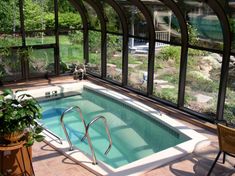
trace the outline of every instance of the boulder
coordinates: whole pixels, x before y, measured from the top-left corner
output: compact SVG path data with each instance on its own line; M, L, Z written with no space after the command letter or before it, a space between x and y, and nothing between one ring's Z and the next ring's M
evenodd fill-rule
M230 62L235 62L235 57L234 56L230 56Z
M213 97L201 94L198 94L194 96L197 98L197 102L200 103L207 103L211 100L212 100Z
M213 53L209 55L211 56L215 59L220 63L222 63L222 59L223 60L221 56L220 55L216 53Z
M213 56L209 55L210 56L206 56L202 58L202 61L206 62L211 65L213 69L219 69L221 66L221 62L220 62L215 58Z

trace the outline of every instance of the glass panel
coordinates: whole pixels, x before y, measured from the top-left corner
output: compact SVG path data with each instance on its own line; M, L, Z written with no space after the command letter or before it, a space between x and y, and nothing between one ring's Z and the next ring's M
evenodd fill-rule
M89 27L91 29L95 29L100 30L101 28L100 20L99 19L96 12L93 8L93 7L89 5L89 4L84 1L83 0L84 6L85 6L88 13L86 14L88 15Z
M30 49L29 52L29 72L30 77L38 77L43 76L46 74L54 74L54 48L50 48L52 49L40 49L34 50Z
M25 21L24 22L26 31L33 30L38 30L53 29L54 27L54 5L53 1L41 0L24 0L24 17Z
M118 1L119 4L124 8L124 12L127 18L129 31L129 34L133 36L144 37L148 37L148 29L146 20L143 14L142 13L136 6L132 5L127 1Z
M147 81L148 63L148 52L149 48L147 44L148 41L147 40L143 40L139 41L139 39L131 38L130 37L130 41L133 40L136 42L139 42L144 43L146 44L136 46L135 49L131 49L129 52L128 59L128 85L134 88L142 91L145 92L147 91Z
M21 73L21 63L19 57L16 50L14 50L6 48L2 48L1 50L0 48L0 80L7 81L14 81L19 80L22 78Z
M198 2L194 0L182 0L184 1L177 0L177 2L185 14L185 17L187 21L188 27L189 39L189 43L192 45L221 50L223 49L223 35L221 25L219 20L217 16L214 12L207 4L202 2Z
M2 34L1 36L0 34L0 47L9 47L18 46L22 46L22 36L21 38L20 34L14 34L10 35L6 34Z
M232 52L235 52L235 5L234 0L226 0L228 1L224 1L225 5L224 7L226 12L227 12L227 17L229 18L230 26L232 34Z
M67 1L59 1L58 4L58 8L59 14L58 12L59 22L59 28L62 29L78 29L82 28L82 21L79 12L71 5L69 1L65 0Z
M19 8L19 4L18 0L10 0L12 1L1 0L0 3L1 10L0 13L0 32L8 32L6 33L13 32L19 32L20 30L20 21Z
M195 111L206 114L214 118L216 111L219 86L222 56L218 54L200 50L189 49L187 70L186 85L185 106Z
M224 114L224 118L226 121L235 125L235 65L234 67L235 57L233 56L231 56L230 59L230 66L228 80L226 95L225 105Z
M61 73L70 72L72 73L75 66L81 63L84 63L83 48L83 32L81 31L72 31L67 34L69 35L60 35L60 40L59 38L60 44L60 51L61 65L60 67Z
M40 45L49 44L53 44L55 43L55 39L54 32L52 31L47 33L43 32L36 32L27 34L26 39L26 45Z
M122 81L122 42L123 44L122 36L107 34L107 78L121 83Z
M113 7L106 3L103 3L104 11L105 15L107 19L107 31L112 32L122 33L122 27L120 21L120 19L118 15L114 9L113 8Z
M88 71L96 74L101 75L101 32L95 31L93 31L89 30L89 62L87 68Z
M172 102L176 104L178 99L178 93L179 75L180 63L181 51L181 47L177 46L171 46L161 43L162 47L155 51L155 55L154 76L153 95L162 99Z
M172 41L180 43L181 41L181 35L179 23L176 17L172 11L161 2L157 0L154 0L150 2L150 3L146 1L143 1L144 3L148 8L153 17L153 22L155 27L156 39L166 41Z

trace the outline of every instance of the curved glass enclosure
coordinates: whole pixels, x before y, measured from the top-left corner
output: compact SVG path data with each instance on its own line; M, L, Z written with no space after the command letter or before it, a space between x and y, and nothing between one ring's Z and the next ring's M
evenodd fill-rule
M72 75L75 67L79 64L86 64L88 74L118 85L137 93L190 114L212 122L216 120L226 120L231 123L235 123L235 107L234 103L235 81L234 73L235 67L235 40L234 36L235 6L232 0L227 1L223 0L217 1L210 0L206 1L194 0L172 0L168 1L160 0L104 0L100 1L86 0L77 1L73 0L54 1L44 0L10 0L6 1L0 0L0 6L6 10L0 12L0 27L0 77L3 82L26 80L30 78L64 75L68 74Z
M152 16L156 36L156 40L166 42L170 42L181 43L181 34L179 22L173 11L159 0L154 0L152 1L142 1L149 10ZM156 43L157 47L161 45L161 43Z
M21 29L19 6L19 4L18 0L13 0L9 2L5 1L0 1L0 3L1 9L5 9L0 12L1 19L0 17L0 32L1 38L0 43L0 47L4 47L21 46L22 44L22 40L20 31Z
M59 1L58 6L58 12L59 42L60 70L60 74L65 74L72 73L74 69L75 66L84 63L84 53L83 46L84 48L83 41L84 38L83 33L83 24L81 16L79 11L76 10L69 1Z
M206 48L222 50L223 48L223 34L220 21L219 20L215 12L207 3L199 1L191 0L185 0L181 1L175 0L176 1L183 12L186 21L188 26L189 42L190 45L202 47Z
M106 35L107 39L106 45L107 49L106 54L106 58L107 62L106 67L106 78L109 80L114 81L118 83L122 83L122 68L123 64L122 60L123 52L123 37L122 35L123 33L121 20L115 8L109 4L105 2L102 2L102 4L106 21L107 29L107 33Z
M101 29L101 24L100 19L97 13L96 9L93 8L87 1L83 1L84 6L85 6L88 18L89 25L88 36L88 42L89 54L89 58L87 70L93 74L100 76L101 76L101 49L102 43L101 45L102 40Z

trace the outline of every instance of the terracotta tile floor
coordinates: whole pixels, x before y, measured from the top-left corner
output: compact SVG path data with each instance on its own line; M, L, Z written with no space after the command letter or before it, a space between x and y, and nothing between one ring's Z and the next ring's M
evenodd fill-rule
M206 130L183 121L180 121L183 123L209 138L211 141L211 145L205 148L200 150L196 148L194 152L182 158L169 163L169 164L163 166L155 169L144 174L143 176L202 176L206 175L211 165L217 154L218 150L218 143L216 135ZM90 176L94 175L94 174L62 155L49 146L43 142L34 144L33 149L33 164L36 176ZM24 88L29 89L44 86L63 83L76 82L70 77L55 78L48 81L42 80L31 81L24 83L11 84L5 87L11 87L16 89L20 89ZM235 164L235 159L228 156L226 159L226 163L222 165L222 156L218 161L213 171L212 176L235 176L235 168L233 167Z
M142 175L143 176L205 176L217 154L218 150L218 143L216 135L210 132L203 129L184 122L183 122L197 131L206 136L211 140L211 145L201 150L195 149L195 152L161 167L157 168ZM93 176L93 174L84 168L76 164L72 161L59 153L46 144L42 142L43 143L36 143L33 147L33 164L36 176L45 176L43 175L52 176ZM215 167L213 171L212 176L235 176L235 168L232 166L235 165L235 159L228 156L226 158L226 163L222 165L222 155Z

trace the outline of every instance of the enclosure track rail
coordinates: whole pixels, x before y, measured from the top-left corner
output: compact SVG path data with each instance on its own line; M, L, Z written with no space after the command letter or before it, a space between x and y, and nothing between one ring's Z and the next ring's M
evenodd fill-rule
M88 131L90 126L96 122L97 120L102 119L105 125L106 131L107 134L109 139L109 143L110 143L108 148L105 152L105 155L107 155L110 150L112 145L112 141L110 133L108 127L106 118L102 116L99 116L95 118L87 125L86 124L80 108L77 106L73 106L64 111L61 116L60 121L63 128L64 132L66 136L67 141L68 141L71 152L73 150L73 146L67 131L63 120L66 113L67 113L76 108L80 115L78 116L80 117L85 128L85 134L82 139L81 141L82 141L87 137L88 142L90 150L91 150L93 162L92 164L96 165L97 163L97 161L93 146L92 145L90 137Z

